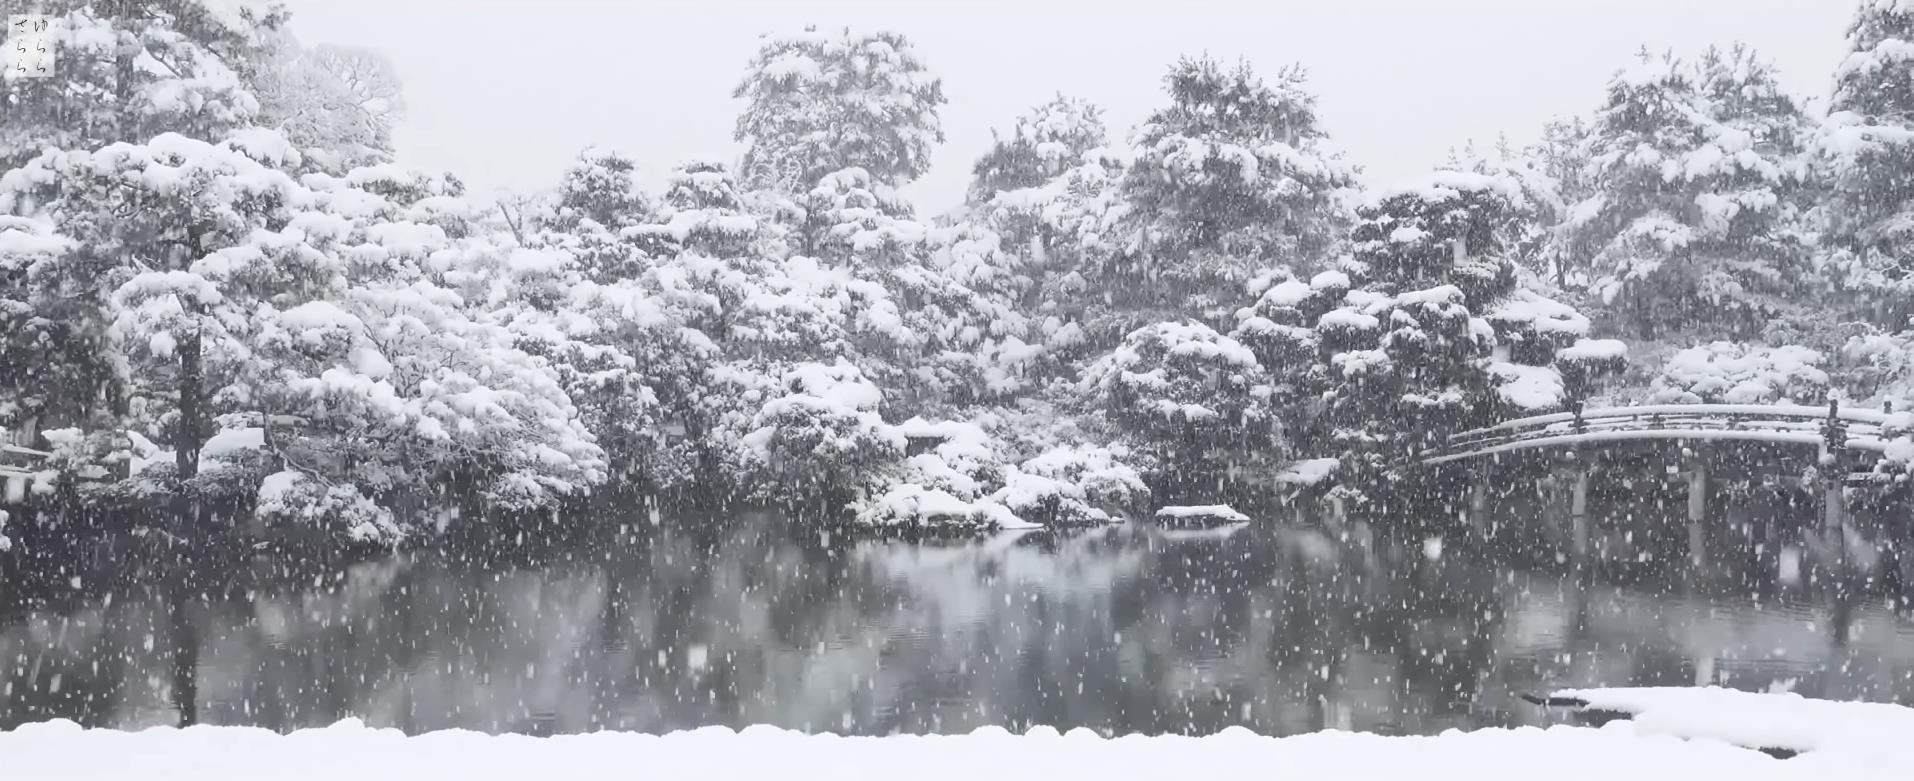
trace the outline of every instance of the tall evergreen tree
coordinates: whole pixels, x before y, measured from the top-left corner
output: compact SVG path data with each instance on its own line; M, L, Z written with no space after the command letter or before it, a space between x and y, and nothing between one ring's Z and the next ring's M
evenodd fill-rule
M221 13L202 0L154 0L150 2L90 2L86 0L54 0L38 4L37 12L54 16L53 32L60 49L59 78L0 80L0 171L16 167L47 149L94 149L116 142L144 142L166 131L200 139L220 139L228 131L254 122L261 105L252 88L252 76L266 52L260 39L284 21L283 14Z
M1059 94L1056 98L1038 106L1017 120L1008 135L993 133L993 145L973 164L973 177L967 197L972 205L984 205L999 194L1042 185L1082 162L1085 154L1106 144L1107 134L1099 108L1089 102Z
M1863 0L1848 33L1850 52L1837 69L1830 115L1816 144L1832 188L1826 213L1835 263L1846 267L1853 287L1873 294L1884 302L1884 324L1899 328L1910 311L1905 294L1914 288L1914 4L1903 0Z
M649 256L644 244L658 245L659 241L645 241L638 229L650 215L651 206L636 182L636 166L628 157L611 150L593 147L582 150L561 180L545 242L561 244L576 257L586 277L602 284L638 278L644 272Z
M1344 269L1323 272L1307 283L1291 279L1268 288L1256 305L1239 313L1238 337L1281 382L1271 393L1284 429L1305 451L1340 457L1340 494L1362 506L1365 516L1397 523L1435 519L1422 497L1447 495L1437 487L1445 475L1411 467L1409 456L1439 445L1445 436L1507 415L1545 412L1566 402L1574 389L1569 364L1610 357L1619 345L1584 343L1590 322L1572 308L1521 287L1501 229L1509 210L1521 207L1521 187L1510 179L1454 171L1437 173L1426 185L1381 191L1360 209L1352 236L1355 255Z
M736 124L735 138L748 144L740 171L746 187L790 194L806 193L826 175L848 168L861 168L877 181L893 187L908 183L928 170L930 150L944 139L938 113L945 100L940 80L930 74L903 35L889 32L824 34L813 28L797 35L770 38L759 50L733 94L747 103Z
M1328 146L1301 69L1283 69L1272 84L1263 81L1244 63L1230 70L1209 59L1185 59L1171 69L1164 81L1172 103L1152 114L1131 139L1134 160L1122 178L1114 248L1090 282L1114 298L1113 305L1153 320L1192 316L1220 322L1232 310L1255 274L1277 266L1309 267L1323 264L1345 225L1339 198L1352 181L1352 172Z
M1801 285L1810 283L1811 239L1804 216L1810 190L1802 155L1805 117L1776 82L1773 68L1744 46L1728 50L1711 50L1694 63L1643 52L1638 63L1618 74L1609 84L1607 102L1591 121L1585 147L1590 195L1572 206L1556 238L1558 251L1570 270L1570 281L1602 299L1622 333L1657 339L1703 325L1740 338L1753 338L1770 319L1790 312L1802 299Z

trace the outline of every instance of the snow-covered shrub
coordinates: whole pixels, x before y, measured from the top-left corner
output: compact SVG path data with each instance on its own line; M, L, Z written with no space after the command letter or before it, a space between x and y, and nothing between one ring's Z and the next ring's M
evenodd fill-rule
M1218 491L1234 465L1276 447L1270 404L1273 391L1270 378L1252 351L1231 338L1196 322L1164 322L1136 329L1116 349L1087 367L1080 386L1128 438L1155 456L1157 468L1151 477L1159 490L1173 497L1182 491Z
M379 505L354 485L334 482L298 471L284 470L266 476L260 484L254 515L272 529L276 527L294 536L304 536L316 532L323 536L365 544L391 546L403 539L405 530L389 510Z
M1653 381L1648 400L1653 403L1724 403L1747 404L1783 403L1815 405L1825 402L1829 392L1829 376L1822 367L1824 356L1819 352L1796 345L1774 347L1718 341L1681 350L1670 358Z
M1151 495L1138 470L1123 461L1127 448L1080 445L1055 447L1024 461L1009 471L1004 486L991 497L1026 520L1051 526L1110 522L1131 516L1138 512Z
M854 500L872 474L901 457L905 439L876 413L883 395L855 366L841 359L832 364L802 363L784 374L779 394L765 401L750 421L750 431L741 441L758 459L756 476L765 483L758 489L772 500L792 505Z
M1197 322L1159 323L1133 331L1118 348L1091 365L1085 372L1083 386L1105 405L1108 414L1147 438L1169 440L1205 435L1219 437L1252 428L1266 417L1263 402L1270 390L1263 367L1252 352L1233 339Z
M967 421L928 421L918 416L891 428L898 437L929 444L924 451L911 454L873 479L878 488L869 498L853 505L857 523L873 527L1018 527L1028 525L993 496L1014 470L1003 462L1003 445L976 423Z
M862 168L851 168L827 174L805 197L806 220L800 232L804 254L815 256L834 264L888 267L907 262L920 252L927 239L929 226L911 219L911 208L887 185L875 180Z
M1409 455L1440 446L1448 435L1505 417L1551 411L1567 403L1580 385L1565 381L1562 351L1576 346L1590 327L1589 320L1568 306L1526 288L1508 252L1505 218L1524 196L1522 188L1507 178L1462 171L1440 171L1427 178L1377 192L1360 208L1352 240L1356 255L1322 285L1282 284L1265 293L1263 306L1288 322L1264 316L1269 325L1245 334L1299 353L1314 340L1326 371L1321 403L1289 408L1288 427L1316 433L1312 456L1337 458L1336 491L1363 506L1368 516L1412 525L1442 514L1406 497L1442 496L1437 471L1410 467ZM1338 307L1323 311L1326 298L1340 295ZM1295 305L1270 307L1270 298L1296 301ZM1600 354L1602 345L1585 345L1583 350ZM1321 312L1312 324L1300 316Z
M1009 529L1028 528L1035 525L1020 518L1003 505L989 499L967 501L942 490L907 482L895 484L873 497L855 504L857 523L872 528L956 529Z

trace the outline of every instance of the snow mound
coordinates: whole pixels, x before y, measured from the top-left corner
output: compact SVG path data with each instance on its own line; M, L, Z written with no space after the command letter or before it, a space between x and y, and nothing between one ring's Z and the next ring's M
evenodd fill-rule
M1252 519L1226 505L1206 505L1204 506L1167 506L1158 509L1155 514L1157 522L1162 525L1181 526L1209 526L1230 523L1246 523Z
M7 777L21 781L142 778L211 781L260 778L370 781L432 777L475 779L557 778L764 779L912 778L920 781L1017 779L1297 778L1497 779L1731 778L1739 779L1906 778L1914 765L1906 753L1866 755L1814 752L1786 762L1716 741L1687 741L1620 721L1599 729L1567 726L1450 732L1437 736L1385 736L1328 731L1285 738L1264 737L1236 727L1205 737L1131 735L1108 739L1085 729L1032 728L1020 737L998 727L950 736L841 737L754 726L741 731L712 727L658 736L611 731L544 738L450 730L411 737L349 718L330 727L281 734L258 728L198 726L128 732L84 729L69 720L30 724L0 735L0 756L7 756Z
M1852 755L1891 758L1904 764L1914 759L1908 748L1908 736L1914 735L1914 708L1891 704L1809 699L1793 693L1756 693L1713 687L1646 687L1638 688L1556 690L1552 697L1582 701L1578 710L1627 714L1640 734L1721 741L1743 747L1799 753L1843 751Z
M1279 471L1273 480L1280 485L1311 486L1320 484L1329 478L1340 465L1340 460L1332 457L1299 460Z

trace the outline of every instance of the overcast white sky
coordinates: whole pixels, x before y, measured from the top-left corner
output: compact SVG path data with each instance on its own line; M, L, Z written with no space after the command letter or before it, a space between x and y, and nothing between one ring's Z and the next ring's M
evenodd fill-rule
M1692 53L1712 43L1748 42L1777 63L1790 90L1819 102L1841 57L1853 0L1272 0L1228 2L1067 2L1060 0L768 2L764 0L657 1L291 0L295 30L304 40L370 46L390 54L404 79L410 111L397 139L401 163L452 171L480 190L551 185L578 149L591 143L617 148L637 159L648 186L655 188L672 165L692 158L734 159L733 124L739 103L729 96L762 33L798 30L806 25L898 30L914 41L920 57L945 81L944 144L929 174L906 191L926 210L936 213L961 201L971 162L1016 115L1060 91L1101 104L1112 130L1121 134L1163 102L1159 77L1179 54L1205 52L1230 60L1246 58L1264 73L1295 61L1309 68L1326 127L1373 184L1419 175L1469 139L1527 141L1552 117L1588 113L1608 76L1642 46Z

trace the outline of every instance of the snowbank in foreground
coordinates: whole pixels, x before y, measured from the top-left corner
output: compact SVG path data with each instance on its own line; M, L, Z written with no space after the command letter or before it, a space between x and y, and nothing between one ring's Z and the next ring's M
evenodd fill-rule
M1389 737L1332 731L1275 740L1235 728L1206 738L1132 736L1106 740L1082 729L1062 735L1043 727L1019 737L997 728L959 736L848 738L755 727L737 733L720 727L658 736L613 732L546 738L453 731L406 737L394 730L369 730L355 721L283 736L255 728L203 727L125 732L81 729L69 721L22 726L0 738L0 774L13 781L116 779L217 781L259 778L370 781L374 779L748 779L910 779L914 781L1036 779L1271 779L1294 778L1499 779L1735 778L1739 779L1914 778L1914 760L1869 752L1815 751L1787 761L1719 742L1645 733L1623 720L1598 729L1566 726L1450 733L1437 737Z
M1801 752L1838 752L1856 756L1877 756L1891 761L1897 754L1914 758L1914 709L1892 704L1829 701L1805 698L1792 693L1753 693L1713 687L1642 687L1556 691L1552 697L1586 702L1579 710L1627 714L1640 734L1662 734L1723 741L1743 747Z

